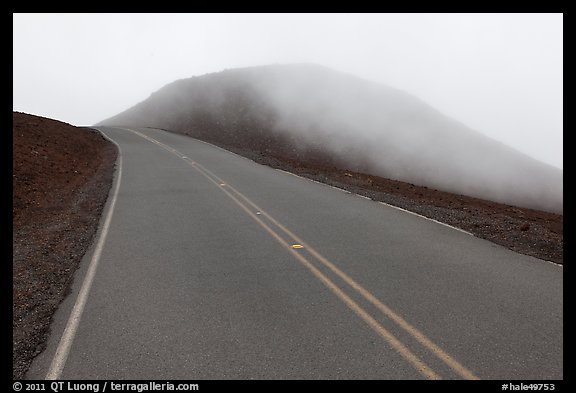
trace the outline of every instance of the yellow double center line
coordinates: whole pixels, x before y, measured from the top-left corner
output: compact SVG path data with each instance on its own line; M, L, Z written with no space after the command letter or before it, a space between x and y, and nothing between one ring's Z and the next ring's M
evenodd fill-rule
M313 248L271 216L240 192L200 164L173 148L135 130L123 128L161 147L182 159L215 185L250 216L257 223L276 240L333 293L379 335L385 340L405 359L426 378L434 380L442 378L436 373L357 303L316 267L297 248L293 247L294 242L299 244L320 263L341 279L362 297L374 306L383 314L412 337L460 376L465 379L475 380L479 378L440 348L416 328L379 300L367 290L328 260ZM281 232L292 241L287 241L278 233ZM263 217L276 228L274 229L261 218Z

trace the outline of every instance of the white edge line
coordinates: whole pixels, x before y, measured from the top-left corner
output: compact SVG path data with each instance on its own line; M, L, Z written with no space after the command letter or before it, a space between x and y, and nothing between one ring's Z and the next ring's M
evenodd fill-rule
M469 232L464 230L450 225L439 221L419 214L387 203L386 202L378 201L378 203L388 206L401 211L406 212L419 217L442 225L453 229L471 236L475 236L473 234Z
M398 210L406 212L419 217L436 223L466 234L475 238L475 235L470 232L464 230L439 221L402 208L381 201L377 201L378 203ZM330 187L334 189L348 194L352 194L373 201L371 198L358 194L356 194L350 191L325 183L298 175L279 168L272 168L278 171L294 176L298 178L313 182L321 185ZM257 162L247 157L245 157L221 147L213 144L193 137L187 134L181 134L213 147L241 158L256 163ZM557 266L563 267L563 265L550 261L541 259L544 261Z
M556 266L564 268L562 267L564 267L563 264L559 264L551 261L546 260L542 260Z
M352 192L349 191L329 184L325 183L309 178L298 175L278 168L273 168L276 170L283 173L291 175L298 178L313 182L320 185L329 187L341 192L343 192L347 194L353 194ZM370 198L357 194L354 194L365 198L370 200Z
M146 128L152 130L159 130L165 132L172 133L172 134L185 136L189 138L193 139L197 141L211 146L222 151L227 153L232 154L240 158L253 162L255 162L255 161L247 157L245 157L236 153L211 143L194 137L188 134L165 130L155 128L151 127L140 127L142 128Z
M117 173L114 190L104 222L87 272L65 328L45 379L48 380L55 380L59 378L63 370L83 312L91 287L110 225L116 202L122 175L122 158L120 146L103 132L98 130L104 137L116 145L118 149L117 169Z
M378 203L397 209L406 212L420 217L437 223L451 228L469 235L475 237L475 235L469 232L442 222L426 217L414 212L383 202L379 201ZM547 260L539 258L533 257L535 258L563 268L563 265Z
M471 236L475 236L473 234L467 231L436 220L419 214L381 201L375 201L381 204L401 211L406 212L419 217L453 229ZM319 184L330 187L334 189L366 199L374 202L374 200L369 197L362 195L353 193L347 190L324 183L315 180L300 176L290 172L280 169L276 169L276 170L299 178Z
M467 231L436 220L419 214L390 204L384 202L378 201L378 203L406 212L419 217L439 224L453 229L471 236L475 236L473 234ZM373 201L371 198L363 195L352 193L352 192L329 184L323 183L319 181L304 177L278 168L273 168L278 171L294 176L298 178L302 179L333 188L333 189L357 196L368 200ZM255 162L246 157L241 156L233 152L227 150L223 148L201 140L197 139L201 142L212 146L224 151L235 155L244 159L246 159Z
M450 225L428 217L419 214L381 201L375 201L383 205L405 212L436 223L445 226L473 237L477 237L472 233L464 230ZM373 199L362 195L356 194L344 189L328 184L304 177L298 175L281 169L275 168L278 171L300 178L304 180L311 181L315 183L330 187L336 190L344 192L350 194L356 195L369 200L374 201ZM554 262L543 259L537 258L538 259L563 268L563 264L559 264Z

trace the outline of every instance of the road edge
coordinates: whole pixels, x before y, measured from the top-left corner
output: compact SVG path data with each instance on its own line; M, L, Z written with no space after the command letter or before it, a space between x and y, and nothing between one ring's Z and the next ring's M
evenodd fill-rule
M120 187L122 175L122 150L118 143L112 139L102 131L96 128L88 127L96 131L117 147L118 152L115 164L116 168L114 173L113 184L111 188L95 239L94 246L88 267L82 282L79 292L76 296L76 300L68 318L63 332L51 361L45 380L55 380L60 378L84 310L84 307L88 298L94 277L96 273L102 250L105 243L108 232L115 208L117 198Z

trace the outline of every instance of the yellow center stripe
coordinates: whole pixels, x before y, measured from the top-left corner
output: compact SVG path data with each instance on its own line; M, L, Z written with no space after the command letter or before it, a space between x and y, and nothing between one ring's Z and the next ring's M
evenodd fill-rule
M255 221L283 246L333 293L380 336L384 339L417 370L428 379L442 379L438 375L368 313L331 280L314 266L311 261L294 249L305 248L314 258L340 278L355 291L378 309L382 313L415 339L462 378L472 380L478 380L479 378L453 358L416 328L379 300L367 290L275 219L240 192L197 162L193 162L186 156L174 149L146 135L134 130L123 128L136 134L183 159L197 171L217 186L250 216ZM286 235L292 239L293 244L287 241L262 220L262 216Z

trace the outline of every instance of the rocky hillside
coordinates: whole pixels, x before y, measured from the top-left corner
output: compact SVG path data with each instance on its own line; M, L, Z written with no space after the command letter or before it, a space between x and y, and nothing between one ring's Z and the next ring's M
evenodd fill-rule
M22 379L34 357L43 350L48 334L52 315L68 291L73 275L95 234L112 182L117 151L115 146L92 129L75 127L63 122L14 111L13 119L13 379Z
M303 163L320 164L406 182L441 190L519 206L554 212L563 212L563 175L561 170L535 160L513 149L487 137L444 115L420 100L402 91L319 66L305 65L277 65L234 69L176 81L164 87L139 104L98 124L107 125L148 126L176 131L232 149L255 151L274 159L294 159Z

